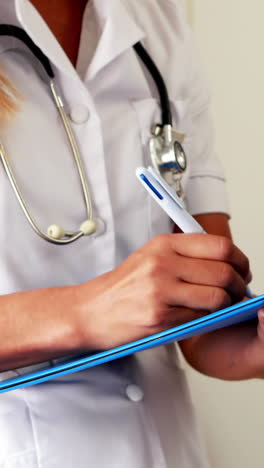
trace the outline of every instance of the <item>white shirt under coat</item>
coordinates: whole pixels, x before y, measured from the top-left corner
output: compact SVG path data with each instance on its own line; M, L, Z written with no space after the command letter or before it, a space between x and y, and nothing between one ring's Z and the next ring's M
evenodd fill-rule
M27 0L0 0L0 22L17 25L23 28L50 59L63 92L84 162L93 200L96 216L102 220L100 231L91 238L83 238L70 246L60 247L46 243L33 232L21 211L2 168L0 172L0 293L5 294L37 288L79 284L111 270L155 235L171 231L171 222L135 180L135 167L151 163L147 146L152 124L160 121L160 110L156 87L131 46L141 40L161 71L169 91L175 128L186 135L185 145L189 166L183 182L186 194L188 208L192 214L228 211L222 170L214 151L210 120L208 114L208 91L200 72L191 37L178 0L94 0L89 2L85 13L78 62L76 71L44 22ZM0 468L165 468L202 468L207 467L183 370L180 368L174 346L163 347L36 386L0 395ZM32 67L35 63L17 40L0 38L0 63L4 65L6 73L22 96L21 109L10 124L0 129L1 139L6 147L23 193L36 219L44 230L53 222L74 230L85 220L85 209L78 174L59 118L44 82ZM2 379L17 373L11 372L0 375Z

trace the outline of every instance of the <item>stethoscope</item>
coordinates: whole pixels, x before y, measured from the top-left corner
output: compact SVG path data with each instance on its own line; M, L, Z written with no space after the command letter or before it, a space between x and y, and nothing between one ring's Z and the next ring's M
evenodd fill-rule
M58 85L55 81L55 75L49 60L36 45L24 30L16 26L2 24L0 28L0 36L9 36L14 37L23 42L36 57L48 78L48 83L52 97L60 115L75 161L79 175L86 207L87 218L76 232L68 232L58 225L53 224L47 228L47 235L40 229L30 212L19 188L6 151L2 143L0 141L0 157L9 180L19 203L30 225L41 238L51 243L59 245L69 244L84 236L89 236L96 232L97 226L94 218L91 194L89 189L84 167L77 142L64 107L64 103ZM143 46L138 42L133 46L135 51L148 70L156 85L160 97L161 115L161 123L155 125L151 131L151 136L149 144L152 163L157 172L161 174L169 183L175 183L175 188L178 195L182 196L181 178L186 169L187 163L185 152L182 145L185 136L173 129L171 108L167 89L162 76L157 67Z

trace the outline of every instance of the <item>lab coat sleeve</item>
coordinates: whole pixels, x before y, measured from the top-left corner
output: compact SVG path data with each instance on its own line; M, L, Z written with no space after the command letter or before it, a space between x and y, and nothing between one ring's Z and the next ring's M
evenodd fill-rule
M226 182L223 167L216 153L215 146L213 125L210 113L210 97L207 82L203 75L199 55L190 32L190 63L191 69L188 94L189 96L189 110L191 118L190 163L190 172L186 188L186 201L187 207L191 214L195 215L209 213L224 213L230 216L230 213L226 188Z

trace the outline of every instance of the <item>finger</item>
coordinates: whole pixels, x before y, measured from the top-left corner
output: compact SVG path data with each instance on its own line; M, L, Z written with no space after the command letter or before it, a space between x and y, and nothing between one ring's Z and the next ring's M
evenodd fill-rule
M246 284L245 282L232 266L227 263L209 260L191 259L187 257L178 257L177 261L172 261L175 259L171 259L167 262L168 272L172 275L185 282L192 284L220 287L221 288L226 289L233 298L237 301L241 300L246 295Z
M245 278L245 280L246 284L250 284L252 281L253 280L253 276L251 271L250 270Z
M208 312L212 312L229 306L232 304L232 300L228 292L221 288L201 285L192 285L182 282L178 282L175 288L175 282L170 277L164 284L163 292L160 294L164 297L159 298L162 300L168 305L173 307L177 307L181 306L186 308L200 310L204 310Z
M258 312L258 317L259 321L258 326L258 336L262 343L264 343L264 309L260 309Z
M249 262L247 257L239 248L235 246L231 240L225 237L206 234L171 234L169 238L173 250L182 256L196 258L226 262L232 265L237 272L245 279L249 273Z

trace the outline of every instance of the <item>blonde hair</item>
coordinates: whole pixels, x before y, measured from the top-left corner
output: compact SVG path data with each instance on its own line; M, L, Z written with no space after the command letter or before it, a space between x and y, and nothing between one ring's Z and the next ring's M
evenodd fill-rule
M1 67L0 72L0 121L9 121L18 109L18 100L19 96L17 91L6 76L4 72Z

